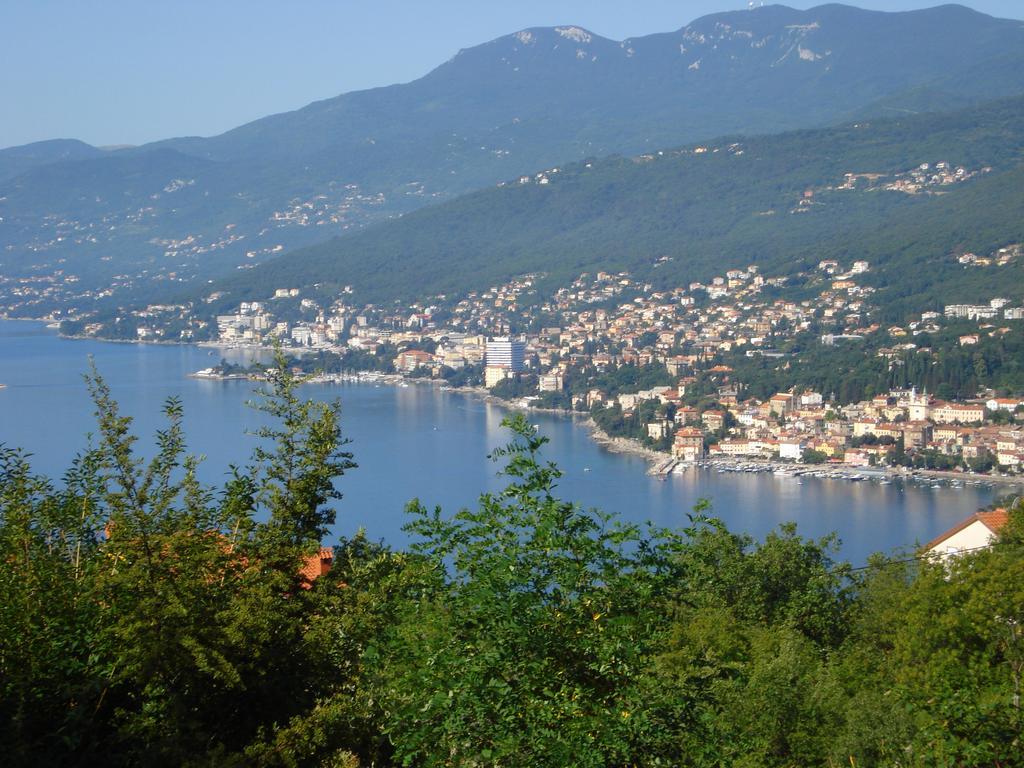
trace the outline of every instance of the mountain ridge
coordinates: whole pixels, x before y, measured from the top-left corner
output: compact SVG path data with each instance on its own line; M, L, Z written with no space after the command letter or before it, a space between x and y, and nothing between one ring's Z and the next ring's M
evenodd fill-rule
M676 30L616 40L598 35L581 26L570 24L547 27L530 27L460 50L446 61L419 77L407 82L390 84L347 92L317 100L297 109L273 113L210 136L194 135L166 138L131 147L117 148L113 152L134 152L145 151L175 142L189 143L215 141L252 127L326 106L345 98L406 87L431 78L462 57L479 52L488 52L505 43L523 43L521 36L553 36L564 30L567 34L559 36L568 48L574 42L584 45L599 44L605 52L618 48L626 58L633 58L627 51L637 45L644 46L651 42L676 39L680 35L705 32L730 21L747 21L755 19L763 24L767 19L793 21L826 15L827 21L835 21L834 14L844 16L842 20L917 19L942 16L942 22L993 22L1018 26L1024 31L1024 21L994 17L956 3L948 3L928 8L894 12L863 9L841 3L827 3L805 10L794 9L781 4L761 6L753 9L725 11L705 15ZM0 156L6 153L63 141L89 145L74 139L48 139L0 149ZM582 33L589 39L573 40L569 31ZM535 40L525 46L536 45ZM104 151L92 146L98 152Z
M777 6L709 15L675 31L614 42L576 26L527 29L466 49L413 82L337 96L240 126L218 136L169 139L142 146L47 163L0 181L0 270L10 275L41 275L59 268L100 289L117 274L134 280L205 281L301 247L525 174L591 157L640 153L723 135L760 134L832 124L868 112L959 106L977 98L982 80L990 98L1024 92L1024 23L995 19L959 6L886 14L834 4L803 11Z

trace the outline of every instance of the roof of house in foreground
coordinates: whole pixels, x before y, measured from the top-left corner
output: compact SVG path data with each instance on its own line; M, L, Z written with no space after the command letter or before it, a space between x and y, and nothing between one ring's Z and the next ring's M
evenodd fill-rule
M993 534L997 534L1007 523L1009 519L1009 511L1003 507L993 510L975 512L960 523L933 539L925 545L924 550L930 550L977 522L981 523L990 530Z

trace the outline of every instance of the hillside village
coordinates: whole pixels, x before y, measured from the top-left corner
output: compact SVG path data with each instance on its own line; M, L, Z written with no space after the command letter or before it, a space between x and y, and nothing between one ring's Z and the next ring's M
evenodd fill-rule
M264 301L241 302L234 313L216 316L216 345L261 347L280 342L289 352L307 356L329 374L367 370L420 379L441 379L455 385L484 385L492 392L523 405L589 412L608 434L632 438L685 462L717 457L841 464L848 467L893 466L1017 474L1024 466L1024 392L978 391L973 398L958 400L900 385L856 399L842 393L794 388L757 397L737 367L750 360L784 369L802 362L796 350L814 328L826 331L812 337L811 348L865 355L864 349L894 370L921 347L917 342L954 327L955 345L964 349L1021 333L1024 310L997 296L985 304L956 304L930 310L905 326L875 323L869 262L823 260L808 274L780 278L762 275L756 266L730 269L709 281L661 292L623 272L583 274L570 285L544 292L544 274L525 275L484 291L401 306L359 305L350 286L330 304L294 288L279 288ZM154 305L136 314L138 340L160 340L177 326L183 341L204 328L187 307ZM992 255L995 261L1020 251L1015 244ZM807 298L789 298L798 282Z

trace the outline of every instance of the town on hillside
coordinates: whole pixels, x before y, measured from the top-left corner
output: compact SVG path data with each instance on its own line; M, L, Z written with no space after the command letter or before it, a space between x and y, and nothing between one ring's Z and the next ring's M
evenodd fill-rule
M871 271L869 262L823 260L806 274L784 277L763 276L756 266L730 269L706 283L696 282L670 290L656 290L625 272L584 274L569 285L545 290L543 274L524 275L484 291L392 306L360 305L349 286L330 302L296 288L277 288L265 300L241 302L234 312L203 321L187 307L153 305L133 317L138 340L166 339L177 327L183 340L204 332L216 345L246 347L283 346L302 368L326 378L369 372L483 388L518 405L587 413L610 436L630 438L685 463L709 459L772 460L852 467L892 467L1012 475L1024 472L1024 397L1010 363L1022 346L1024 310L997 296L983 304L954 304L928 311L904 326L876 322L872 288L860 279ZM247 375L228 366L207 370L203 375L221 377ZM993 261L1016 257L1021 248L1013 245L993 255Z

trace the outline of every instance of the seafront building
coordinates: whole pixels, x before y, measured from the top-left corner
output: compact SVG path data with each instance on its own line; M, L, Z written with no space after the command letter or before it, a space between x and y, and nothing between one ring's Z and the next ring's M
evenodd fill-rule
M488 341L486 345L485 362L485 386L490 388L502 381L524 371L526 342L506 337L498 337Z

